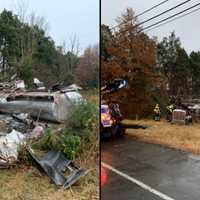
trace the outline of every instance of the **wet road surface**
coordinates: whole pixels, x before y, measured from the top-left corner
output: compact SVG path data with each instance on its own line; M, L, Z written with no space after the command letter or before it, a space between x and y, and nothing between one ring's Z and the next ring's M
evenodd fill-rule
M162 200L162 199L151 193L134 184L120 176L116 176L116 174L112 172L109 172L109 179L106 186L103 188L101 198L103 200L133 200L137 199L144 200Z
M101 160L105 163L130 177L140 181L155 190L168 196L169 198L177 200L200 200L200 156L196 156L179 151L177 151L157 145L149 144L133 140L131 137L126 136L126 137L105 142L102 142L101 149ZM102 200L112 200L110 199L119 200L159 200L166 199L136 184L107 168L103 168L106 175L106 180L101 190Z

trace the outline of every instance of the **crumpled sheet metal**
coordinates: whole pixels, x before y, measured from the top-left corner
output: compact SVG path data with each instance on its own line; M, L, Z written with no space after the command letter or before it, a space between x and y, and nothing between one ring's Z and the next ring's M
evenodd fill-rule
M18 146L24 142L25 138L25 136L21 133L15 130L13 130L13 131L5 136L1 136L0 139L0 168L4 168L4 167L8 166L17 161L18 155Z
M57 186L62 186L66 189L70 187L71 186L82 177L86 175L89 171L78 168L75 166L74 165L71 160L68 160L62 152L58 151L52 150L45 154L43 158L40 160L39 160L34 152L31 148L29 148L29 152L33 158L40 166L53 181ZM72 172L71 173L68 177L65 177L64 173L67 169Z
M77 91L70 91L62 93L61 91L57 92L46 92L39 91L35 92L23 92L9 93L9 95L0 92L0 111L4 113L18 114L21 113L29 113L31 117L61 123L66 121L69 117L71 113L71 107L74 105L83 101L83 98L81 94Z

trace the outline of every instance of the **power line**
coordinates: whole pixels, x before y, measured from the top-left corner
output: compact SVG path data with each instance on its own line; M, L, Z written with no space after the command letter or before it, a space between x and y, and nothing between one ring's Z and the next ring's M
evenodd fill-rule
M196 12L200 10L200 8L198 8L188 13L182 15L173 19L161 24L154 27L146 30L146 32L150 31L157 28L165 25L174 21L182 18L186 16Z
M153 24L146 27L145 27L138 32L140 32L150 28L156 25L161 24L161 23L166 21L183 13L196 7L200 5L200 3L198 3L192 6L177 13L168 17L157 22Z
M167 13L183 5L191 1L192 0L187 0L175 6L170 8L171 9L167 9L167 10L156 15L148 19L143 21L136 25L137 26L139 26L145 23L157 18L162 15Z
M165 10L165 11L158 14L152 17L137 24L132 27L133 28L135 28L141 25L154 19L159 17L160 16L169 12L187 3L191 1L192 0L187 0L175 6L170 8L170 9ZM126 29L121 32L122 33L127 31L130 29Z
M165 3L169 1L170 0L165 0L155 5L148 9L147 9L144 11L140 13L131 19L130 20L130 21L140 16L141 16L154 9ZM125 23L123 22L119 24L110 28L112 30Z
M165 3L169 1L170 0L166 0L150 8L135 16L135 18L136 18L143 15L144 14L156 8Z
M198 8L192 11L178 17L175 16L177 16L183 13L196 7L200 5L200 3L198 3L186 9L182 10L182 11L168 17L153 24L149 26L145 27L142 29L138 31L137 32L137 33L141 33L142 31L146 30L148 31L158 27L165 24L170 23L170 22L178 19L182 17L186 16L199 10L200 10L200 8ZM168 20L172 18L174 17L177 17L173 19L169 21L166 20ZM166 21L168 22L165 23L161 23L164 22ZM126 30L127 32L130 28ZM121 31L120 34L122 33ZM159 24L161 25L158 25Z

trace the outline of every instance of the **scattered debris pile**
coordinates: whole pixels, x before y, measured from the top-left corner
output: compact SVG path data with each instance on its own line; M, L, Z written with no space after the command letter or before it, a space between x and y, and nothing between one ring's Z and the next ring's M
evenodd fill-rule
M19 146L23 144L27 141L31 139L36 139L40 138L43 134L44 133L44 129L47 125L47 124L39 122L36 123L28 114L20 113L22 114L14 115L5 115L1 114L0 117L0 124L1 128L0 139L0 168L8 168L11 166L16 164L18 158L18 154Z
M14 92L18 90L25 90L25 84L23 80L15 80L17 81L6 82L0 83L0 91L5 92Z
M71 87L61 87L58 85L52 89L45 91L45 88L42 82L35 78L34 82L37 86L37 91L26 91L25 86L23 81L14 81L6 83L0 83L0 125L1 129L0 136L0 168L8 168L16 164L18 159L18 153L20 145L26 144L33 139L37 140L43 136L45 132L45 128L51 126L52 121L61 123L69 117L72 106L79 102L84 100L78 91ZM31 148L27 150L33 158L53 181L58 186L63 186L64 188L68 188L73 184L81 177L87 174L88 171L86 171L75 166L71 161L66 159L64 154L53 150L45 154L43 158L39 160ZM68 168L72 173L67 177L64 176L64 172Z

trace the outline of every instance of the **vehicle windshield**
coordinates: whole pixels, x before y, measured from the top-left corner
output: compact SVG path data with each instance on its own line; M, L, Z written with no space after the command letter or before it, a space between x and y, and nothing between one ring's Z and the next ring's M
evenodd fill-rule
M101 113L109 113L109 108L107 107L101 107Z

